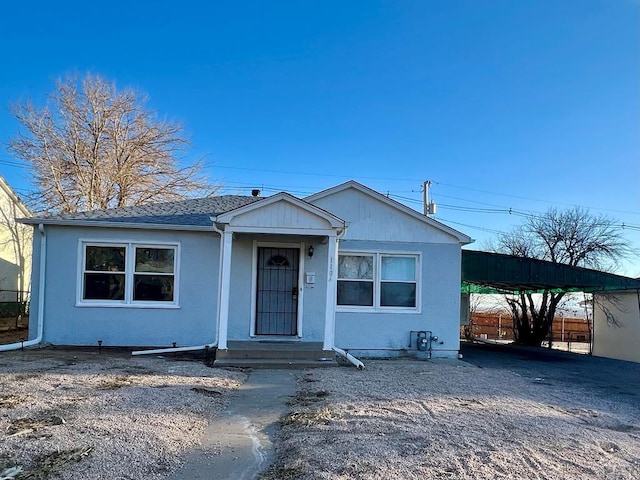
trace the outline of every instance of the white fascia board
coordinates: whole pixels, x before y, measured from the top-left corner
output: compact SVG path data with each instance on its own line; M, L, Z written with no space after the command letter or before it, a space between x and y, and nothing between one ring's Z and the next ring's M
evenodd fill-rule
M355 181L351 180L349 181L322 191L307 197L303 200L310 203L348 189L352 188L381 202L393 208L400 210L414 218L435 228L456 238L462 245L473 243L474 239L434 219L424 215L407 206Z
M140 223L80 220L50 219L40 218L21 218L15 219L21 223L35 225L41 224L46 225L78 227L96 227L111 228L134 229L163 230L200 231L215 231L213 226L187 225L163 224Z
M261 201L252 203L228 212L218 215L215 220L217 223L226 224L230 223L234 217L239 215L266 207L275 203L283 201L296 206L312 214L322 218L328 222L334 228L343 228L347 225L344 220L329 212L319 207L291 195L285 192L280 192Z

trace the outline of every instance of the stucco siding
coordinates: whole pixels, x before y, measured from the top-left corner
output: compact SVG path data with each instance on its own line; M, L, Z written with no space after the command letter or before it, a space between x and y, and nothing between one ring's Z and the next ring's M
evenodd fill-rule
M233 242L232 250L230 294L229 304L228 335L229 340L245 340L250 338L252 315L252 272L253 268L252 263L253 240L250 236L244 235L237 235Z
M432 354L434 358L441 357L456 358L459 349L460 281L460 267L461 255L459 245L450 245L434 243L420 244L401 242L379 242L342 240L340 244L340 252L357 251L375 251L385 253L419 253L421 266L420 279L419 311L406 313L378 311L351 311L338 307L336 314L336 346L364 356L393 356L398 354L415 352L416 344L409 345L411 331L431 331L433 335L438 337L438 341L432 344Z
M104 346L170 346L174 341L180 346L198 345L213 342L216 334L216 320L219 252L219 237L212 233L89 228L56 227L48 226L46 230L47 239L44 323L44 342L61 345L97 345L98 340L102 340ZM148 243L179 243L179 265L177 277L179 301L175 308L163 308L120 306L115 307L76 306L77 291L79 284L79 239L91 241Z
M346 221L348 227L344 240L366 240L396 242L445 243L459 243L453 236L434 228L404 212L380 201L355 189L346 189L332 195L313 200L313 204L333 213Z
M636 290L624 292L615 292L604 294L595 294L594 311L593 355L636 362L640 362L640 301Z
M306 250L311 244L314 248L314 255L310 258L304 251L304 272L315 274L315 284L312 286L303 282L303 307L302 330L303 340L308 341L319 342L323 341L326 312L327 278L327 263L328 245L317 238L307 238L305 241Z
M40 287L40 264L39 260L40 256L40 247L42 238L36 227L32 240L31 249L33 253L32 260L33 262L31 274L31 285L30 283L31 298L29 312L30 316L29 321L29 340L35 339L37 336L37 320L40 308L38 303Z
M301 302L302 311L299 334L303 341L323 341L326 297L327 244L322 244L318 237L288 236L238 234L233 241L228 336L229 340L251 340L251 328L254 321L254 300L255 250L259 245L268 245L305 244L300 256L300 268L303 273L315 273L315 283L313 287L305 283L303 274ZM307 252L310 245L314 245L314 256L309 257Z

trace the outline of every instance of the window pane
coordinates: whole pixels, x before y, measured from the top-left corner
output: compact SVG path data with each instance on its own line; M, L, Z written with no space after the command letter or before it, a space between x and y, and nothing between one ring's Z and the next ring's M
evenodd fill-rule
M383 256L382 259L382 270L381 274L382 280L413 281L415 280L415 258L409 257Z
M368 306L373 306L373 282L342 281L338 281L337 290L337 304L340 305Z
M380 306L411 307L416 307L416 283L406 283L384 282L381 283L380 302Z
M174 273L174 249L158 248L136 248L136 263L135 272L147 272L170 273Z
M85 270L90 271L118 271L123 272L125 269L125 247L121 246L86 246L86 257Z
M135 301L173 301L174 283L174 277L167 275L134 275L134 282L135 285L133 299Z
M343 279L352 279L356 280L361 279L373 279L373 256L345 255L340 255L338 263L338 278Z
M93 300L124 300L125 274L97 273L85 273L84 278L84 299Z

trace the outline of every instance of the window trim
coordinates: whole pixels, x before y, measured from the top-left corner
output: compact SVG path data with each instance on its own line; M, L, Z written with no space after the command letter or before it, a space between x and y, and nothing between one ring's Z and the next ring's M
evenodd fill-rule
M336 312L388 313L411 314L420 314L422 307L422 252L412 251L372 250L339 250L338 255L348 255L373 256L374 271L373 274L373 306L347 305L338 305L336 295ZM382 257L407 257L415 259L416 307L380 306L381 299L382 269ZM336 273L336 284L341 281L338 271Z
M76 282L76 307L140 308L180 309L179 296L181 246L180 242L168 242L117 240L91 239L81 238L78 242L77 258L78 268ZM124 247L126 258L124 276L125 274L125 293L124 300L110 300L102 299L96 300L84 299L84 279L86 259L86 246L109 247ZM135 271L135 256L136 248L162 248L174 250L174 272L173 301L153 301L133 300L133 290Z

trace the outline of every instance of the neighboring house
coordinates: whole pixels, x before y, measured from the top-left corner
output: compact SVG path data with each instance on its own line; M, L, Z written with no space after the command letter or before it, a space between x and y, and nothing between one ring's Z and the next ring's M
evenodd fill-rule
M256 196L223 196L23 220L35 227L32 317L43 323L43 342L64 345L139 346L143 347L217 345L219 359L241 349L245 357L269 341L303 348L313 345L321 352L332 352L334 345L365 356L394 356L417 349L417 337L428 335L428 353L435 357L458 357L462 245L472 242L469 237L352 180L301 200L284 192L263 198ZM35 321L30 336L36 335Z
M640 362L640 290L620 290L616 291L594 293L593 355L636 362Z
M28 300L31 276L31 262L32 228L16 222L15 218L30 217L31 213L18 197L2 176L0 176L0 302L23 302Z

